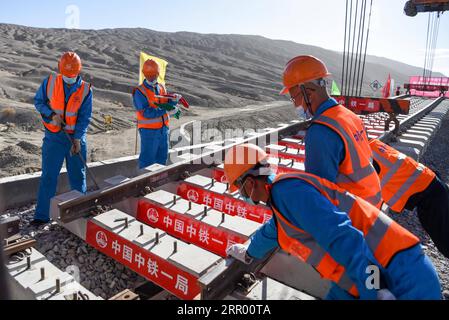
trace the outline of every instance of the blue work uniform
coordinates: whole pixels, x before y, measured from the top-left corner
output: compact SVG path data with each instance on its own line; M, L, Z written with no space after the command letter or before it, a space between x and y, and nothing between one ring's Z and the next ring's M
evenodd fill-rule
M312 124L307 131L305 138L305 171L308 173L314 174L331 182L336 183L336 179L339 171L339 167L345 157L345 149L344 144L340 136L334 131L325 125L317 124ZM319 106L313 118L313 120L319 117L322 113L338 104L336 100L332 98L330 98Z
M49 213L50 202L56 193L58 178L65 159L67 171L70 183L71 189L83 193L87 193L86 170L83 163L78 155L70 155L72 144L64 132L54 133L45 128L45 135L43 140L42 153L42 174L40 182L37 206L34 219L47 222L50 220ZM81 154L85 160L87 157L86 135L92 114L92 107L93 95L92 88L84 100L78 112L77 121L74 134L70 134L72 139L77 139L81 141ZM49 100L47 94L47 88L48 78L46 78L36 93L34 100L37 111L41 114L43 121L50 123L51 119L52 111L49 105ZM65 104L67 104L72 94L77 91L82 84L82 80L79 75L76 83L70 86L64 83Z
M139 159L139 167L142 169L157 163L163 165L167 165L169 146L169 135L170 131L168 127L164 125L161 129L150 129L140 128L139 130L141 141L141 151ZM135 109L140 112L144 110L143 117L150 119L159 118L165 115L167 111L161 108L152 108L149 104L148 99L138 90L136 90L133 96L133 101ZM153 91L156 95L160 95L159 90L157 85L155 86L150 85L145 79L143 83L146 88L147 88ZM176 102L171 101L169 104L176 106Z
M366 272L369 265L377 265L380 271L387 288L399 299L441 299L441 289L437 274L431 262L424 254L419 244L394 256L387 268L383 268L373 255L365 240L363 233L353 226L347 213L339 210L314 187L305 181L297 179L288 179L279 182L272 187L270 201L282 214L292 224L312 235L319 245L329 253L335 261L344 266L350 278L355 284L362 299L376 299L377 293L376 289L368 290L365 284L371 274ZM273 218L261 227L251 239L251 243L248 249L248 253L252 258L261 259L278 246L278 234L275 218ZM353 299L355 298L332 282L332 287L326 299ZM268 178L271 184L274 179L275 175Z

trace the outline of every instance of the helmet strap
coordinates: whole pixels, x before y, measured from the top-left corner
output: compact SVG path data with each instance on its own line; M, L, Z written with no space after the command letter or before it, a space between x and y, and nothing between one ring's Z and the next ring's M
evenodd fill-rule
M304 99L304 101L306 105L307 110L313 115L313 112L311 102L307 94L307 93L306 89L304 85L300 85L300 88L302 92Z

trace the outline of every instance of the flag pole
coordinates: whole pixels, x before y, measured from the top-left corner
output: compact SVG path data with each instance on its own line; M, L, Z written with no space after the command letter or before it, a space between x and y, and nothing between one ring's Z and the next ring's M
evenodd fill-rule
M136 119L136 126L135 143L135 155L137 155L138 149L138 122ZM141 53L139 59L140 63L139 72L139 76L138 85L140 85L140 73L142 69L142 62Z

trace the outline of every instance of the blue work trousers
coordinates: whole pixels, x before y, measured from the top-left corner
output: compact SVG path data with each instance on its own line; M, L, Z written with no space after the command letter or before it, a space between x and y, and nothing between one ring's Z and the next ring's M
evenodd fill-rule
M432 263L422 250L421 245L417 245L409 249L401 252L395 255L386 269L380 271L383 276L387 287L398 300L442 300L440 281ZM331 288L325 300L352 300L355 298L332 282Z
M46 130L45 136L43 140L42 153L42 174L39 189L38 200L35 215L35 219L43 221L49 221L50 200L55 196L57 188L58 178L65 159L70 185L72 190L76 190L84 194L87 192L86 175L86 169L82 161L78 155L71 156L70 153L72 146L71 142L64 132L54 133ZM83 159L87 159L86 137L81 138L81 154Z
M165 126L160 129L139 129L141 141L141 152L139 160L139 165L140 169L148 167L155 164L167 165L169 146L169 129Z

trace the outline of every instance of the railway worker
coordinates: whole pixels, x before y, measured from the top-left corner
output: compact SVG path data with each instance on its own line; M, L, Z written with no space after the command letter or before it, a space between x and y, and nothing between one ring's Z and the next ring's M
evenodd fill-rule
M429 235L441 253L449 258L449 188L432 170L377 139L372 139L370 144L374 157L374 165L380 177L382 190L382 197L384 201L390 208L393 212L400 213L405 209L412 210L416 207L418 217L423 227Z
M231 148L226 155L224 169L231 191L239 191L248 202L265 202L274 212L273 218L261 227L251 239L249 246L240 244L230 247L227 254L247 264L254 259L261 259L278 246L299 259L311 265L325 278L332 281L332 287L326 299L441 299L441 289L437 274L430 260L424 255L418 238L392 220L378 209L361 198L351 194L330 181L309 173L286 174L275 176L266 160L268 156L262 149L254 145L246 144ZM375 276L380 285L375 285L370 276Z
M169 130L170 116L179 117L180 112L177 106L180 98L172 99L161 98L159 97L167 94L166 89L158 80L160 68L156 61L149 59L143 65L144 82L133 90L133 100L137 115L138 127L141 139L141 152L139 160L139 167L142 169L157 163L162 165L166 165L168 159L169 143Z
M330 181L373 204L378 207L382 206L381 197L380 182L372 163L372 153L369 147L367 133L361 119L350 110L338 104L336 100L330 97L327 91L325 78L330 75L323 62L312 56L297 56L287 63L283 76L284 87L280 95L289 93L298 113L306 119L311 119L311 125L307 131L305 139L305 171Z
M59 173L65 160L71 188L85 194L87 190L86 177L86 169L78 154L86 160L87 155L86 136L92 113L92 100L93 94L90 84L82 80L80 73L82 69L82 63L80 57L75 52L65 52L59 62L59 68L60 74L53 74L45 79L35 95L35 107L42 117L45 130L42 149L42 176L40 182L35 218L32 224L37 226L49 222L49 210L51 198L55 196ZM72 142L68 139L66 132L70 135Z

